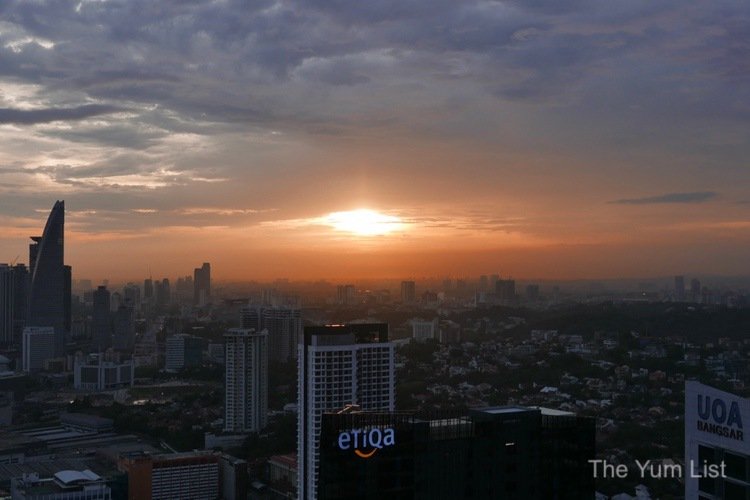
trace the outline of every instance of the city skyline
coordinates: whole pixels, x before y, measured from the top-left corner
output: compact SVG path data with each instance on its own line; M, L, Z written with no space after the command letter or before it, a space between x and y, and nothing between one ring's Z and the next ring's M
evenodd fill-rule
M750 17L747 5L735 3L674 2L617 4L581 2L381 2L366 6L284 0L246 5L233 2L195 2L156 6L149 2L9 3L2 8L0 90L0 263L24 254L28 235L38 233L41 219L54 199L67 200L67 258L77 277L123 279L147 275L148 266L170 276L187 274L198 262L212 262L217 280L287 277L336 279L448 274L477 275L490 268L529 278L570 279L682 274L743 274L750 243L747 101L746 33Z

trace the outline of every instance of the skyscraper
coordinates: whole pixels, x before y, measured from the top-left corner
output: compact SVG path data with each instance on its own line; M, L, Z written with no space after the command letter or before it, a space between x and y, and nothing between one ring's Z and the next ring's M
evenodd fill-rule
M395 386L394 345L388 341L388 324L353 324L349 325L336 325L304 328L304 341L298 345L298 499L314 500L316 496L321 425L322 416L324 412L341 410L345 405L356 404L364 411L393 411L395 406Z
M295 307L251 305L242 309L241 314L241 328L247 329L268 330L269 359L274 361L285 362L296 357L297 353L297 344L302 332L302 319L300 309Z
M681 302L685 300L685 287L684 276L679 275L674 277L675 299L676 301Z
M56 333L53 327L27 327L23 329L22 348L22 366L24 372L31 373L42 370L44 366L44 361L55 357L55 351Z
M105 286L100 286L93 292L92 329L92 342L95 351L103 352L108 348L112 346L112 333L110 311L110 293Z
M416 302L416 287L414 281L401 281L401 299L402 303L406 304L410 304Z
M65 307L70 301L70 288L69 281L71 272L64 267L64 201L57 201L51 211L41 237L30 237L34 242L29 247L30 279L29 312L26 325L34 327L54 327L55 341L55 352L57 356L63 354L66 334L66 314L69 315L69 307Z
M6 264L0 264L0 345L9 345L13 339L13 335L15 312L15 278L12 267Z
M194 268L194 276L193 280L194 290L194 305L201 306L201 307L205 305L209 302L211 294L211 272L210 263L203 263L201 268Z
M258 432L266 426L268 406L268 335L266 331L257 332L253 329L229 329L224 335L225 345L225 431L241 433L246 432Z

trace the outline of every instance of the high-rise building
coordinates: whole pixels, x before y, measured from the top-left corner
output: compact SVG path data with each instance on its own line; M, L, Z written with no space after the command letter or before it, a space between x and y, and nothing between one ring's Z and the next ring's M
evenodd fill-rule
M323 415L317 497L329 499L365 499L401 498L432 500L468 498L522 500L575 500L594 497L594 479L589 461L595 458L595 420L556 410L516 406L503 406L473 409L466 412L437 412L430 414L343 411Z
M337 303L340 305L350 306L355 304L355 288L353 284L348 284L344 285L337 285Z
M201 267L194 269L193 285L194 287L194 296L193 300L194 304L201 307L206 305L210 301L211 293L211 270L210 263L203 263Z
M137 285L132 283L128 283L123 289L124 301L124 305L128 306L133 308L134 312L139 312L141 307L141 293L140 289Z
M128 305L124 305L119 307L114 316L114 325L113 346L116 350L126 352L132 353L135 341L135 331L134 310L133 306Z
M687 381L685 387L685 470L683 476L685 480L685 499L742 499L750 497L750 472L747 467L750 462L750 439L746 439L744 425L750 417L750 400L694 381Z
M169 279L165 278L160 281L157 280L154 284L154 292L157 306L165 306L171 303L171 292Z
M154 286L152 278L148 278L144 280L144 297L148 303L149 300L153 298L154 294Z
M253 329L229 329L225 335L225 431L238 433L249 432L258 432L266 427L268 406L268 333L264 331L257 332Z
M63 355L66 336L66 316L69 317L70 291L70 272L64 264L64 201L57 201L51 211L43 232L42 236L30 238L34 241L29 248L30 279L29 312L26 325L33 327L53 327L55 334L55 355Z
M416 318L410 321L412 329L412 339L418 342L422 342L429 340L437 339L439 330L439 320L437 317L429 321Z
M0 345L8 345L12 343L14 335L13 336L15 321L15 292L16 288L15 283L15 274L13 268L6 264L0 264Z
M394 344L388 341L388 324L352 324L348 325L335 325L305 328L303 342L299 343L298 368L298 497L307 500L316 500L319 472L318 467L322 413L340 410L348 405L356 404L364 411L393 411L395 406L395 385Z
M540 290L538 284L529 284L526 288L526 299L530 301L538 301L540 296Z
M401 299L402 303L407 304L413 304L416 300L416 286L414 281L401 281Z
M495 284L496 293L500 302L505 305L511 305L515 303L516 299L515 284L515 280L502 280L498 279Z
M92 343L95 351L102 352L112 346L112 326L110 312L110 304L111 296L109 290L103 285L97 288L93 294L93 303L91 328L92 334Z
M167 337L166 344L165 369L170 370L181 370L186 368L200 366L202 359L203 349L205 342L202 338L186 334L178 334Z
M54 327L25 327L23 331L22 340L22 355L23 359L22 363L23 371L29 373L37 372L43 369L45 361L55 357L55 352L56 332Z
M285 362L296 358L298 341L301 336L303 324L300 309L295 307L250 305L241 310L241 328L246 329L252 328L257 331L268 330L269 359L278 362Z
M21 337L23 329L26 324L28 313L28 305L30 281L29 270L24 264L17 264L13 266L14 280L14 316L13 341L18 342Z
M700 302L702 298L701 289L702 291L701 282L695 278L691 280L691 301L695 303Z
M675 301L681 302L685 300L685 285L684 276L679 275L674 277L674 282L675 296L674 294Z

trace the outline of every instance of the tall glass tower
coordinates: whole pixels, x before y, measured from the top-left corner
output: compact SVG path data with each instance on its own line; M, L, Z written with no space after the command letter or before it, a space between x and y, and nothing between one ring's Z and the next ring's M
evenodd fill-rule
M55 334L55 356L63 355L65 341L67 318L69 310L66 306L69 300L66 296L70 289L70 272L66 270L64 263L64 201L57 201L51 211L42 236L30 237L34 241L29 248L30 279L29 312L27 319L27 326L36 327L53 327Z

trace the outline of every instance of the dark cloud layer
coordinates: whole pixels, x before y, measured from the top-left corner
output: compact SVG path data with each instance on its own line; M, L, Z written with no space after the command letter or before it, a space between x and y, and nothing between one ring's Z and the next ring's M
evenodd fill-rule
M25 110L4 108L0 108L0 124L21 124L26 125L33 124L48 123L56 121L75 121L96 116L115 113L123 110L122 108L109 105L85 105L69 108L54 108Z
M637 205L662 204L682 204L703 203L717 198L718 194L714 192L708 191L704 192L670 193L656 196L638 198L622 199L609 202L614 204Z

